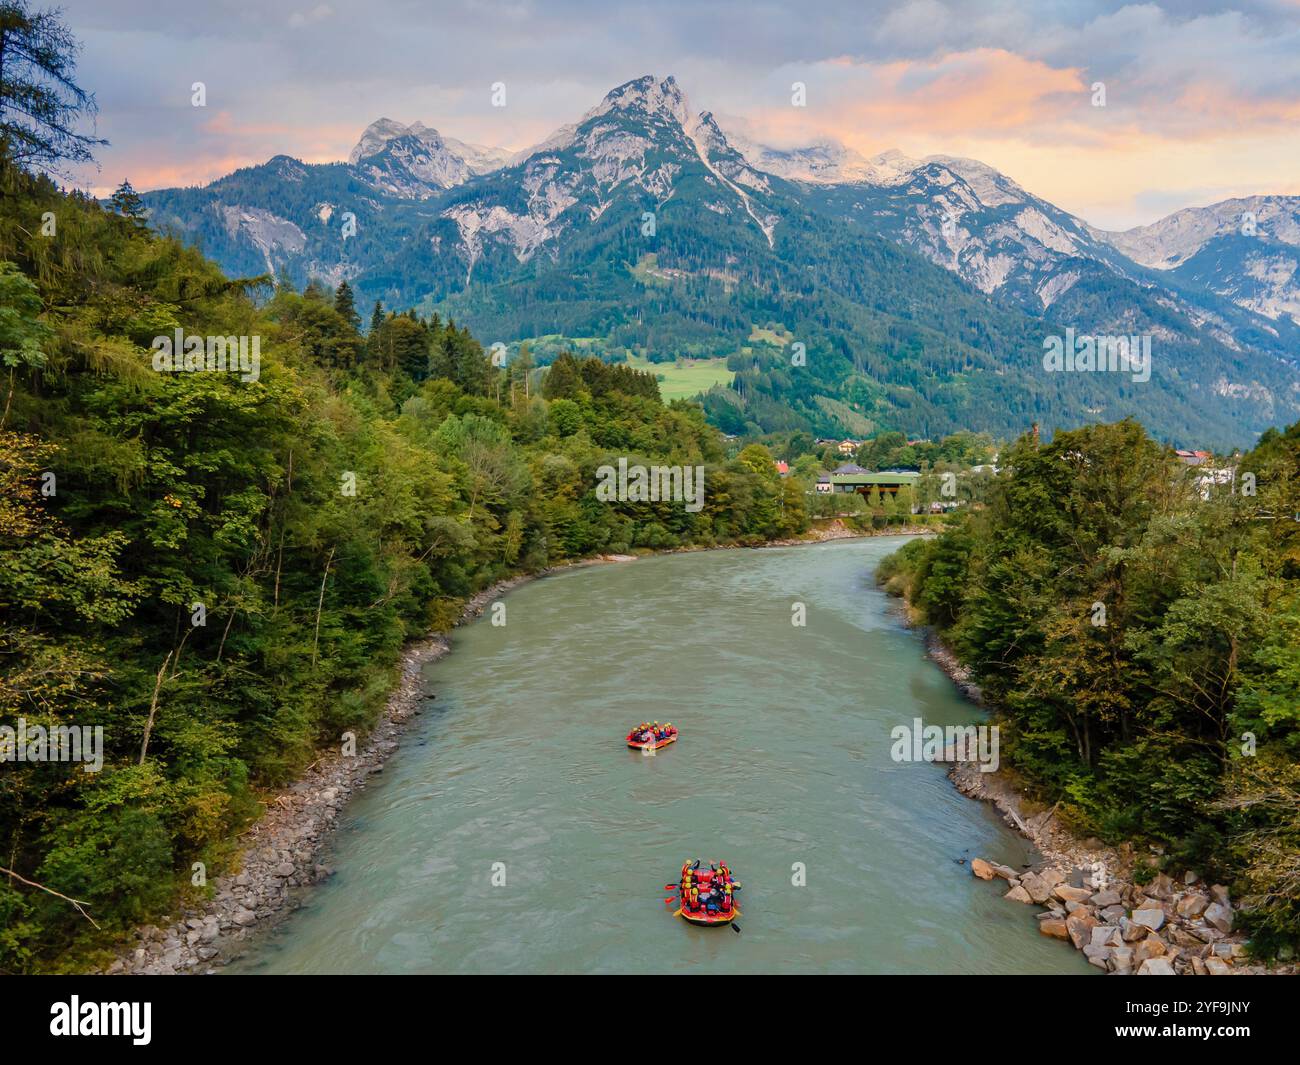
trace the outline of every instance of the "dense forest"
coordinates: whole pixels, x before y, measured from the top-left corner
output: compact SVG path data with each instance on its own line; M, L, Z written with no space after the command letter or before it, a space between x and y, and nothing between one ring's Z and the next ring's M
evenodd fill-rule
M805 529L802 488L779 477L767 449L752 445L730 461L723 440L695 405L661 403L653 375L566 355L542 373L524 355L498 367L469 333L452 322L371 308L365 335L350 288L270 286L265 279L229 280L197 252L149 231L128 188L107 209L10 165L0 201L0 353L6 366L0 436L0 723L103 726L105 762L99 773L61 762L6 764L0 778L0 866L15 875L0 878L0 971L43 969L167 907L189 885L194 861L220 869L232 835L258 815L259 791L285 781L346 730L364 731L386 699L405 640L452 624L467 597L509 574L535 571L592 553L763 540ZM622 456L631 463L703 465L708 479L704 508L691 514L678 502L601 502L595 497L596 469ZM156 372L152 346L179 328L190 336L259 337L258 373ZM79 900L102 934L64 900Z
M878 577L937 629L974 673L1002 727L1002 756L1075 830L1109 842L1146 841L1161 849L1160 865L1174 872L1189 868L1233 886L1256 949L1268 955L1300 944L1300 424L1265 434L1228 483L1207 484L1204 470L1184 465L1131 421L1059 433L1047 446L1027 435L1001 454L1002 471L987 488L984 507L971 509L937 538L911 542L884 563Z

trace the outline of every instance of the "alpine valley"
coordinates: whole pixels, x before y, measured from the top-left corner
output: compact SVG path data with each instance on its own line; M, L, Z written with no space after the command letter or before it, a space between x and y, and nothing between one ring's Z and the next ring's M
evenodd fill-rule
M695 111L674 79L645 76L617 87L578 121L522 153L463 143L428 127L381 119L367 128L346 163L306 164L282 155L200 187L147 193L151 225L199 245L232 276L349 282L360 299L437 314L516 351L524 341L541 364L567 348L612 360L724 358L732 380L702 394L709 420L731 433L802 429L822 435L866 435L882 427L928 437L966 428L1010 437L1037 421L1048 431L1137 414L1156 436L1181 446L1223 448L1249 444L1263 429L1300 418L1300 196L1259 196L1180 211L1158 223L1121 233L1101 232L977 161L941 156L915 160L893 151L868 159L832 142L783 151L725 131L708 111ZM1044 341L1069 329L1077 335L1151 337L1153 357L1149 382L1125 373L1044 371Z

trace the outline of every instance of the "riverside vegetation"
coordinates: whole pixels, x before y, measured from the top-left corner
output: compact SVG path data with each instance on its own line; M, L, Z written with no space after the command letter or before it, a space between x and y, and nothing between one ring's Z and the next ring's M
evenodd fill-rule
M907 600L918 619L933 626L973 676L1002 730L1002 758L1032 794L1078 834L1133 846L1135 884L1168 884L1168 875L1193 871L1207 882L1231 888L1238 923L1258 956L1292 958L1300 938L1300 425L1267 432L1238 466L1235 483L1208 486L1133 421L1060 432L1042 447L1028 434L1005 451L983 506L969 509L936 538L911 542L882 563L877 578Z

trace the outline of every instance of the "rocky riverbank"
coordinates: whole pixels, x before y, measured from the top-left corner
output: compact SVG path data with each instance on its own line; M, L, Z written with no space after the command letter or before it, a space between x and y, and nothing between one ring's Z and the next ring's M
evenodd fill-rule
M769 541L761 546L768 547L798 546L803 544L829 542L837 540L889 536L934 534L936 530L932 527L921 525L910 525L863 531L850 526L838 517L827 522L815 522L812 528L802 536Z
M1043 907L1037 915L1040 934L1059 939L1081 951L1092 965L1108 973L1126 975L1224 975L1292 971L1296 967L1272 968L1246 961L1245 936L1234 930L1236 915L1227 886L1205 884L1195 871L1185 870L1178 879L1153 871L1159 852L1141 853L1129 843L1113 849L1094 839L1081 839L1058 821L1055 807L1035 812L1011 775L1003 769L985 774L975 762L950 760L949 776L964 795L994 804L1007 822L1032 842L1042 857L1031 869L1019 871L978 858L969 863L974 877L1004 885L1007 901ZM969 699L983 706L982 694L968 672L931 629L926 631L927 652Z

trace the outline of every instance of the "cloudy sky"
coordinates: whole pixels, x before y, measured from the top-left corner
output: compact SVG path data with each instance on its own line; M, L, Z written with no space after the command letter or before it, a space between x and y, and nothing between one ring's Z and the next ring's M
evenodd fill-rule
M100 168L77 174L79 184L101 193L128 177L139 189L201 183L282 152L313 163L345 159L364 127L379 116L425 124L466 141L519 150L594 106L610 88L643 74L674 75L693 105L765 142L788 147L831 136L870 156L893 147L910 155L955 154L978 158L1095 225L1115 229L1152 221L1175 209L1253 193L1300 193L1300 0L1174 0L1136 4L1059 0L657 0L653 3L576 0L206 0L202 4L133 0L56 0L83 46L79 80L99 101ZM806 84L807 107L791 106L792 83ZM191 107L191 85L206 85L207 107ZM506 107L490 106L494 82L506 83ZM1104 85L1105 106L1094 106L1097 83Z

